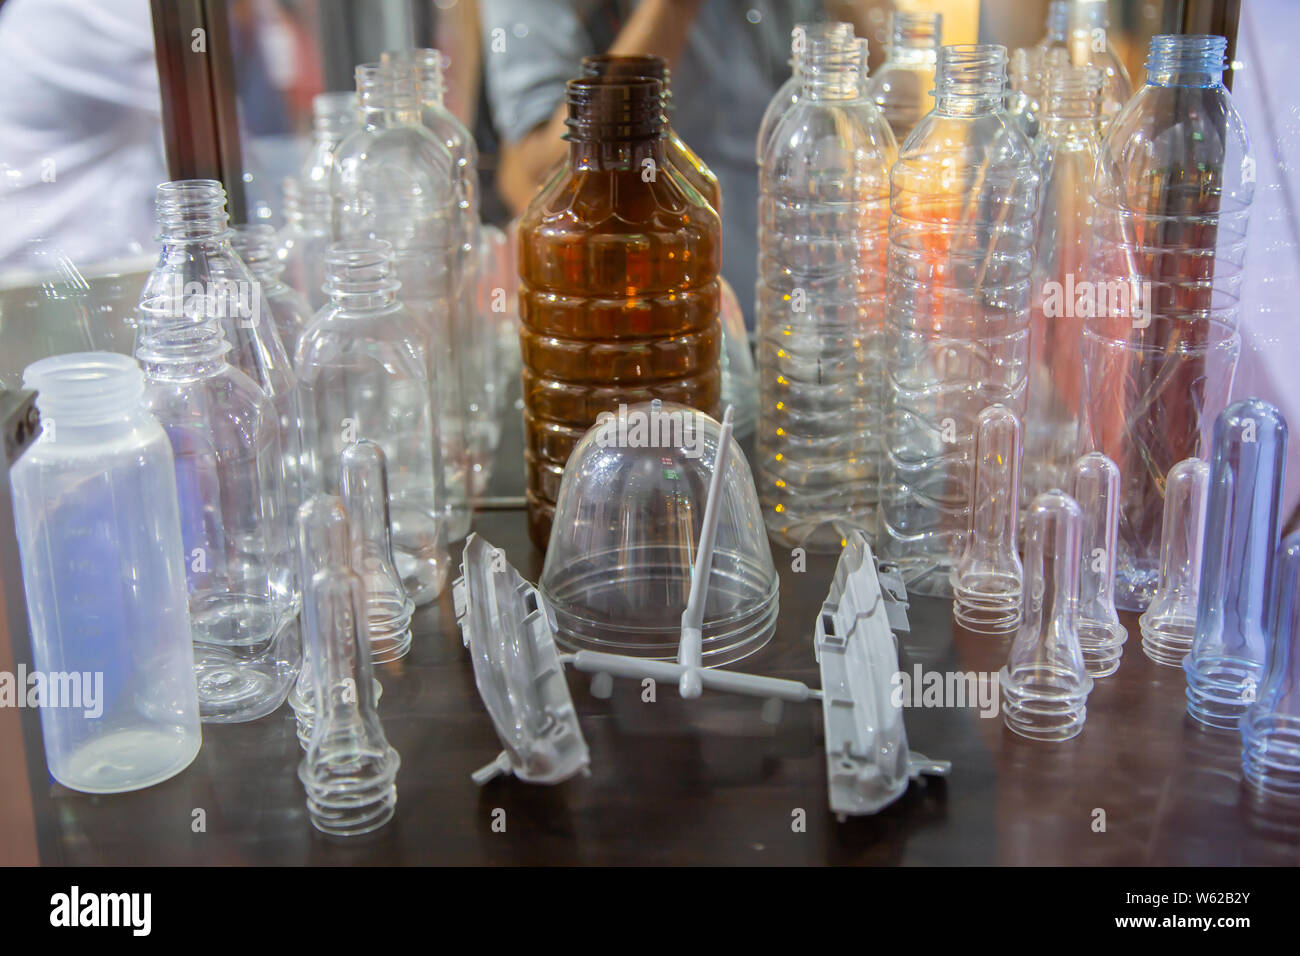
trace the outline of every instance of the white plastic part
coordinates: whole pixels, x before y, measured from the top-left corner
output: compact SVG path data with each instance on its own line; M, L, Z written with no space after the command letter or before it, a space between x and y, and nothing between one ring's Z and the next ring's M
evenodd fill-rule
M505 749L497 758L471 776L479 786L502 774L511 774L529 783L556 784L588 770L589 755L555 646L553 618L540 593L520 576L501 551L474 533L465 543L461 576L453 584L455 607L465 645L469 648L479 692Z
M729 457L734 417L734 406L728 405L724 415L698 543L687 605L682 614L678 661L685 669L678 680L680 697L687 699L699 697L703 690L702 667L702 628L712 566L714 543L720 504L720 492Z
M930 759L908 749L901 706L895 704L892 693L893 677L898 671L898 654L890 620L905 614L905 607L895 599L902 587L890 577L890 588L883 589L869 544L861 532L853 532L842 552L828 596L817 619L815 651L821 674L829 805L839 818L876 813L901 797L911 780L923 774L946 775L952 767L949 762Z

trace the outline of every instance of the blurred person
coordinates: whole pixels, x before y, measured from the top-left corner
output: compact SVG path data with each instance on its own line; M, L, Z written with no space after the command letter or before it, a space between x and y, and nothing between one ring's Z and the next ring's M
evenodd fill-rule
M11 168L16 188L0 193L0 268L24 265L31 239L45 238L82 266L153 249L155 186L167 178L162 138L160 97L148 0L7 0L0 8L0 168Z

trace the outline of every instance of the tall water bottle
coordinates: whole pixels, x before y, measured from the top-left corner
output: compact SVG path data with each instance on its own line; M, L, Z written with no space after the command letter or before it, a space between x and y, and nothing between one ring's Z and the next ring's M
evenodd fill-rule
M902 565L909 592L950 596L949 573L961 553L967 526L972 442L980 410L997 402L1024 416L1028 378L1030 277L1039 178L1029 142L1004 109L1007 50L998 44L944 46L939 52L935 107L910 134L891 173L891 205L886 326L887 370L881 502L880 558Z
M455 224L456 196L454 160L446 146L423 125L417 77L411 69L365 64L356 67L356 80L360 101L360 125L337 147L331 181L335 236L341 240L378 239L392 243L394 273L401 285L403 303L425 335L434 366L431 377L431 403L439 415L437 432L440 447L448 541L458 540L468 533L470 517L468 500L469 458L460 377L455 358L455 321L458 287Z
M1227 41L1219 36L1176 35L1151 38L1145 85L1107 127L1095 171L1090 287L1095 300L1084 323L1084 397L1080 424L1081 451L1100 450L1117 463L1123 476L1116 597L1119 608L1144 610L1158 585L1164 489L1168 470L1187 457L1205 457L1212 423L1227 403L1240 345L1238 316L1247 227L1256 179L1248 134L1221 80Z
M807 41L854 44L853 25L845 22L825 22L821 23L800 23L793 28L791 37L792 55L790 62L792 74L782 85L769 103L760 122L756 148L756 161L761 166L779 121L791 110L801 97L802 83L799 74L799 63L807 47Z
M778 122L761 166L759 209L759 279L757 287L758 364L761 384L757 447L760 494L769 535L786 546L838 551L853 530L875 532L878 484L889 169L896 156L895 138L879 109L864 94L860 73L861 54L854 38L831 35L823 39L805 35L801 54L796 48L796 68L800 86L798 102Z

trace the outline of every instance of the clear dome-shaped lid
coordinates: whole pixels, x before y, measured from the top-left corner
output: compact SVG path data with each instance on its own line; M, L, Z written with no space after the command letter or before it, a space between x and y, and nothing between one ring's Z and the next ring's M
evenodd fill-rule
M563 476L539 589L555 613L559 644L646 658L673 659L677 654L721 428L714 418L686 406L654 400L603 414L570 454ZM702 626L703 662L711 666L736 661L763 646L776 628L778 584L750 468L738 445L732 440L718 499L718 520Z

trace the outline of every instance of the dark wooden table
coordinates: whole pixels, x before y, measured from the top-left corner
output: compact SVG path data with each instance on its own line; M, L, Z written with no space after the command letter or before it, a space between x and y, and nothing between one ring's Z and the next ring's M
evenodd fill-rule
M903 799L876 816L837 823L827 808L820 705L787 705L778 725L764 724L757 700L710 694L688 704L662 684L655 703L642 703L639 684L619 680L609 701L590 696L587 676L570 672L569 681L591 752L591 775L553 788L502 778L478 789L469 776L500 750L456 628L449 592L417 616L417 637L408 659L378 668L384 691L380 710L386 732L402 758L396 819L379 833L349 841L328 840L310 827L296 770L300 755L289 708L249 725L205 726L203 747L194 765L171 781L137 794L91 797L52 785L41 812L46 861L79 864L665 864L1295 864L1300 861L1300 817L1255 806L1241 785L1237 736L1202 732L1185 717L1182 671L1154 666L1140 651L1135 620L1120 670L1093 690L1082 735L1062 745L1025 741L973 708L913 708L905 717L912 747L953 762L951 778L911 787ZM812 648L813 624L834 569L834 557L811 556L803 573L791 572L789 555L776 555L782 578L779 629L769 645L740 665L754 672L819 683ZM903 670L996 672L1005 661L1006 643L954 630L947 603L918 597L901 654ZM475 527L533 581L541 570L541 556L529 546L519 510L480 513ZM200 809L206 830L193 832Z

